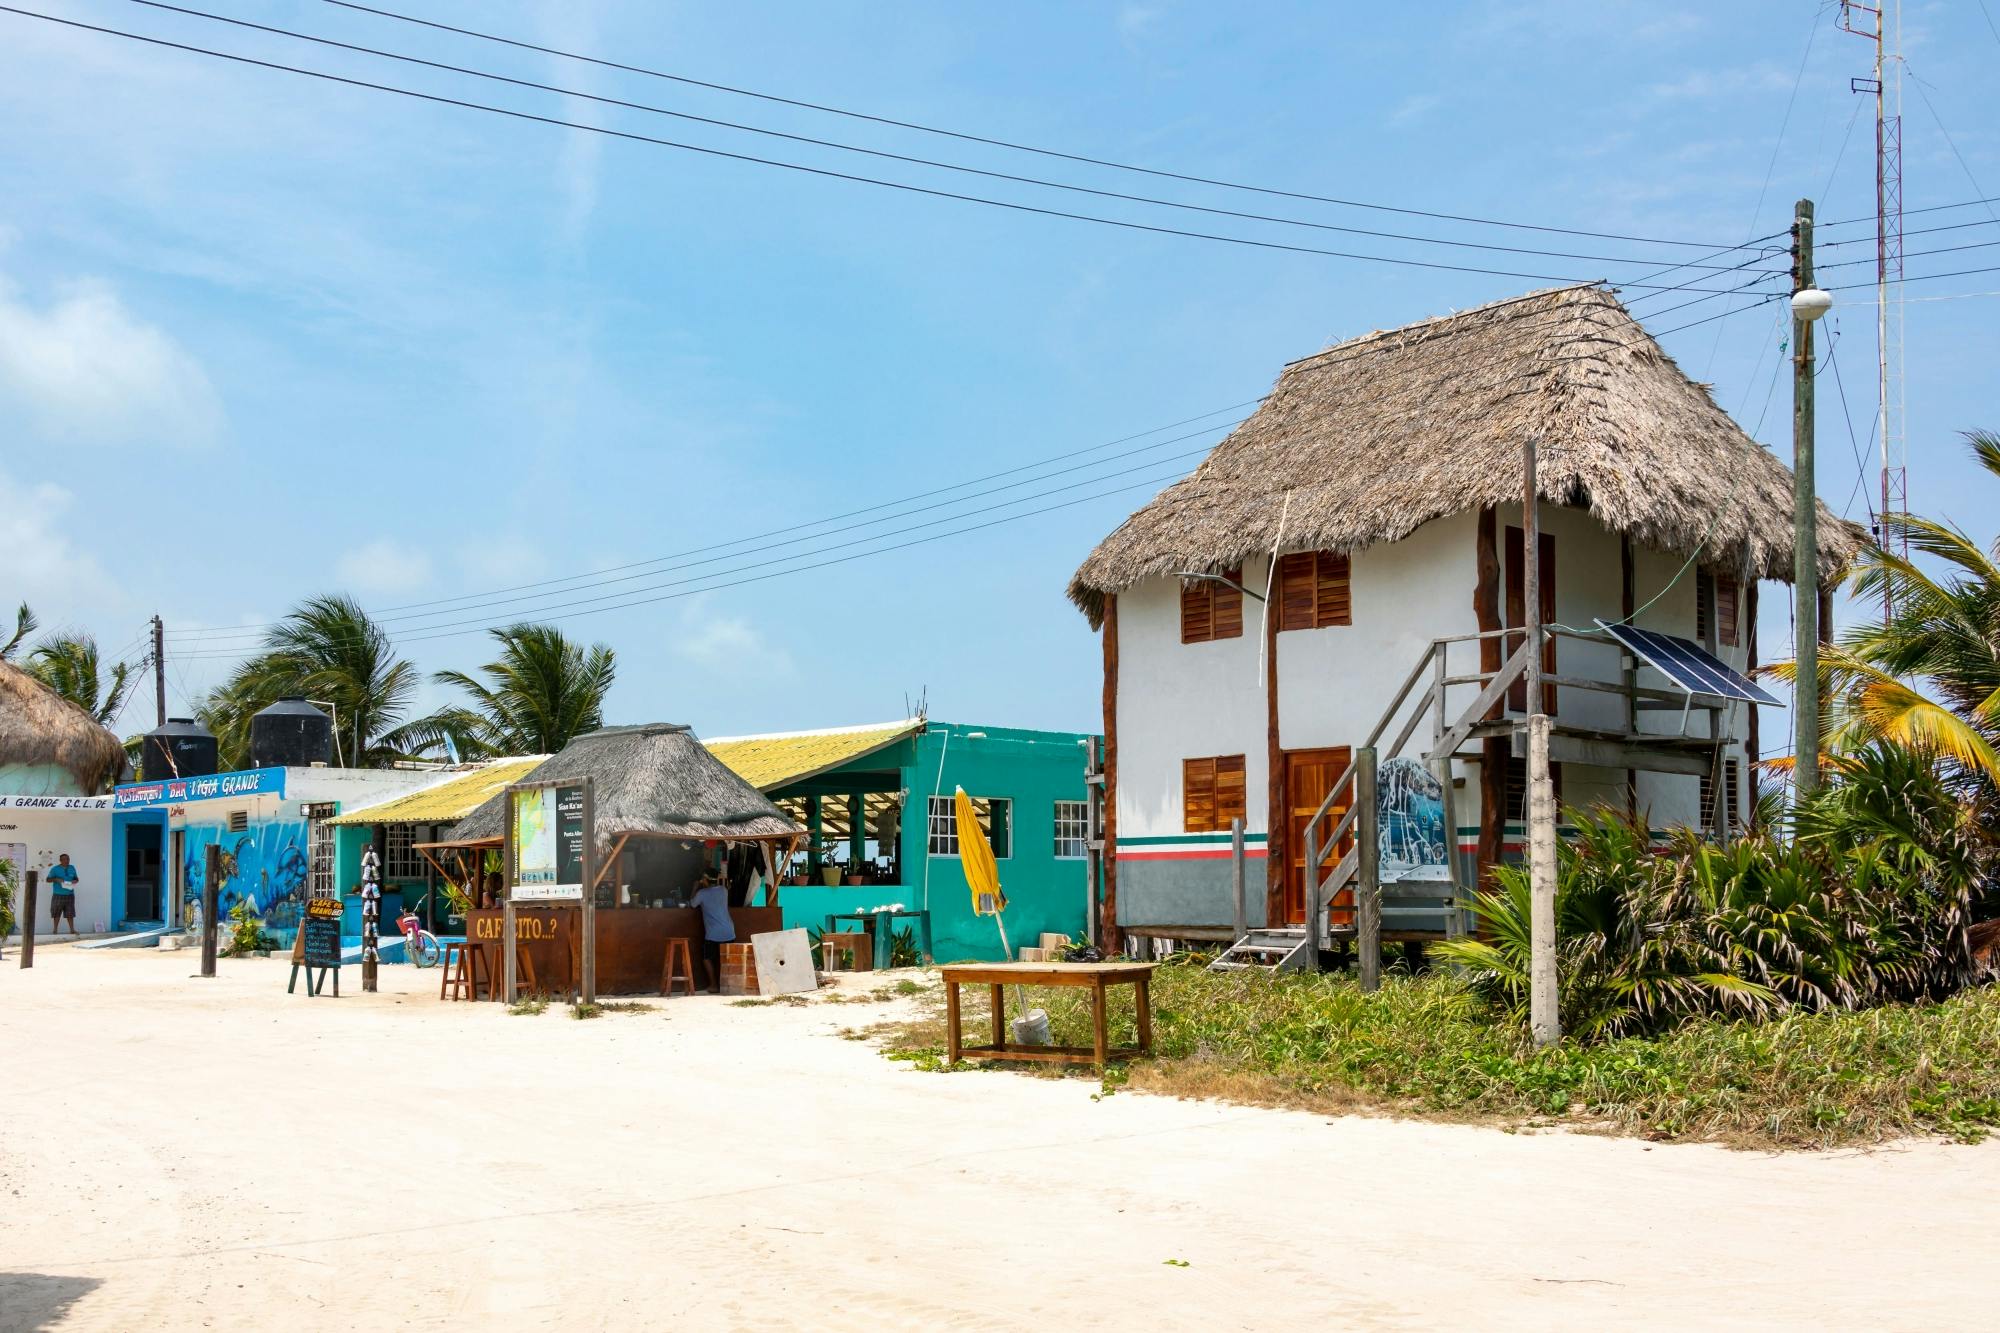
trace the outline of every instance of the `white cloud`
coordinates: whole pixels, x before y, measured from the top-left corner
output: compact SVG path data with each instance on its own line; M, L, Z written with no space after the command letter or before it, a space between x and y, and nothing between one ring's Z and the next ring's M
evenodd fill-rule
M1651 85L1647 91L1654 97L1665 100L1704 100L1756 91L1785 91L1793 85L1793 75L1768 62L1760 62L1754 65L1716 69L1699 69L1676 81Z
M1163 13L1158 7L1138 4L1127 4L1121 8L1116 17L1116 25L1121 37L1129 41L1142 37L1157 24Z
M1433 94L1419 94L1404 98L1386 116L1387 125L1398 127L1413 124L1425 118L1442 104L1442 98Z
M344 586L361 593L403 593L423 589L431 580L431 563L426 555L391 538L383 536L342 554L336 565L336 576Z
M220 402L202 366L168 334L134 316L106 284L91 281L68 284L48 304L38 307L0 278L0 408L14 407L51 438L73 442L138 441L199 444L215 438L223 421Z
M769 642L758 627L742 617L712 614L704 597L682 609L679 629L671 649L677 657L706 670L739 678L748 677L768 678L789 676L795 668L788 651Z
M71 492L55 484L29 482L0 470L0 494L8 498L0 507L0 551L6 551L6 606L0 606L0 623L11 633L14 606L23 600L36 610L46 627L81 620L84 616L119 600L117 586L90 549L107 534L111 518L80 511Z

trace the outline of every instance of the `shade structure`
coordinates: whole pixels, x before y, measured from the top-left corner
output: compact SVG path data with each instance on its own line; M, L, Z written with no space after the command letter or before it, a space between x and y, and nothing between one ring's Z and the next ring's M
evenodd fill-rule
M126 756L120 740L76 705L62 698L28 673L8 663L0 662L0 793L35 796L89 795L108 790L126 768Z

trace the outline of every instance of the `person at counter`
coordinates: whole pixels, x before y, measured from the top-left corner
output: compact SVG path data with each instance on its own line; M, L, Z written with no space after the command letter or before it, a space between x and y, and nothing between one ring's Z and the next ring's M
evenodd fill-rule
M503 906L502 876L497 870L486 875L483 888L478 906L482 909L498 910Z
M703 931L702 955L708 979L708 988L711 993L720 993L720 946L735 940L735 932L729 909L729 892L725 883L714 876L704 875L695 888L690 904L700 911Z

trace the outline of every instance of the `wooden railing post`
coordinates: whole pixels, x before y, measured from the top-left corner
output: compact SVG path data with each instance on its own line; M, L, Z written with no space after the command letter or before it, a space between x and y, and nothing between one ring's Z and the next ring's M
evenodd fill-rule
M1377 805L1377 752L1370 746L1359 751L1355 758L1356 774L1354 801L1362 813L1356 824L1358 860L1354 892L1360 982L1365 993L1379 990L1381 968L1379 856Z
M1305 969L1316 974L1320 969L1318 903L1320 880L1320 857L1316 818L1308 824L1304 834L1304 863L1303 886L1305 927L1306 931Z
M1234 897L1234 936L1236 941L1241 942L1247 935L1246 875L1244 821L1240 816L1231 820L1232 848L1232 885Z
M23 907L19 920L22 937L19 964L20 969L31 969L34 963L35 933L39 909L37 889L38 883L38 872L31 869L25 872Z

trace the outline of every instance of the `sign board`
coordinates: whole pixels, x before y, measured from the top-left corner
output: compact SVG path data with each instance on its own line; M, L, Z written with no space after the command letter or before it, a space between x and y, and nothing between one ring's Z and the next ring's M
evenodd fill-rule
M293 955L291 978L287 988L289 994L295 989L300 969L306 969L309 996L318 995L326 987L327 973L331 970L334 996L339 994L338 983L342 952L342 919L343 905L340 899L328 896L317 896L307 899Z
M120 810L183 803L188 801L249 796L284 796L285 770L281 768L262 768L206 776L147 783L124 784L114 789L113 797L116 808Z
M338 812L338 802L325 801L327 802L299 802L299 812L301 817L309 821L318 821L333 818Z
M550 785L520 786L512 791L512 829L515 852L512 896L515 901L579 901L583 898L584 802L582 785Z

